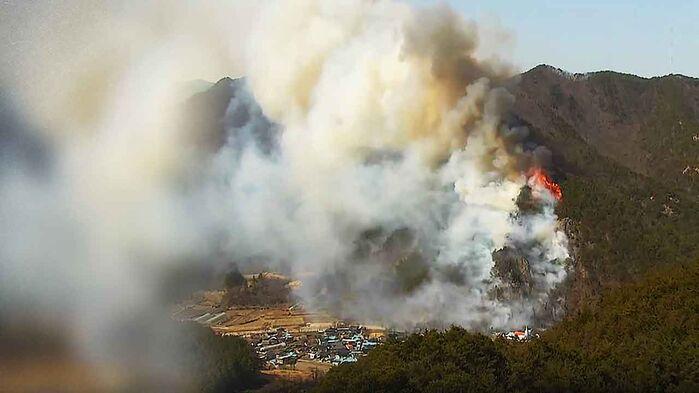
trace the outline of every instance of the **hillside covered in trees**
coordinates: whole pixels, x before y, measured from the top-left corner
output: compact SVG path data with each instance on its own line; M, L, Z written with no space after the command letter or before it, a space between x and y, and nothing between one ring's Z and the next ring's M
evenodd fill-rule
M529 128L529 142L547 147L552 152L549 170L565 194L556 211L571 241L573 273L558 291L567 316L539 339L523 345L497 341L455 327L445 332L432 331L381 347L356 364L336 367L316 386L284 385L281 391L358 392L394 391L431 392L458 391L697 391L699 378L699 299L699 192L699 80L676 75L649 79L611 72L572 75L549 66L539 66L517 77L510 88L516 99L509 123ZM196 99L204 100L208 92ZM221 95L221 82L216 91Z
M604 289L639 277L654 267L693 262L699 258L699 195L699 80L677 75L649 79L612 72L572 74L543 64L517 77L510 89L515 97L511 122L529 128L531 142L548 147L552 154L550 167L556 180L563 186L564 198L556 211L565 224L572 247L575 273L562 290L569 313L578 310L581 306L597 299Z
M390 343L377 349L356 364L339 366L331 370L316 388L316 392L447 392L470 391L495 392L622 391L657 391L680 392L698 391L699 387L699 299L697 292L699 281L699 264L694 263L656 271L640 282L623 286L605 293L597 307L583 308L580 313L567 319L542 335L541 339L525 343L492 340L486 336L470 333L460 328L452 328L445 332L432 331L413 335L406 341Z
M699 255L699 188L699 79L675 75L648 79L609 71L585 74L571 74L550 66L541 65L512 79L509 88L515 99L508 123L514 126L526 126L529 131L528 143L545 147L552 153L548 169L563 189L564 197L556 210L571 241L574 273L560 291L565 311L573 312L597 298L605 288L638 278L653 267L695 261ZM226 103L239 94L242 81L224 78L209 90L194 96L188 104L191 125L204 130L208 140L221 141L228 123L243 123L250 114L242 109L225 119ZM272 137L260 131L265 142Z

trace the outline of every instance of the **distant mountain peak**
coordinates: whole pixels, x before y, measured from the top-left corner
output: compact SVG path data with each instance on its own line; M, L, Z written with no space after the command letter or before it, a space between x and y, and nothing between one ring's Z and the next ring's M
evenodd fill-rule
M584 80L589 77L590 73L573 73L566 70L549 65L545 64L540 64L528 71L523 74L532 76L539 75L553 75L563 77L567 79L574 80Z

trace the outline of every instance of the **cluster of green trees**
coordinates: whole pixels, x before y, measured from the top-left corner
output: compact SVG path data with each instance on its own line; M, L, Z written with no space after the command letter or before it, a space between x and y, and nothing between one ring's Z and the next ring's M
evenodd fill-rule
M191 375L195 391L216 393L221 392L236 392L258 387L263 383L260 372L262 365L250 344L240 337L224 337L214 334L212 330L194 323L182 325L179 334L179 344L184 350L178 352L186 354L181 360L183 370Z
M576 258L588 271L592 272L605 282L624 281L642 274L652 267L661 264L685 263L699 258L699 213L699 204L689 196L669 190L651 179L628 173L616 176L612 173L597 177L589 176L568 178L564 183L566 200L559 206L559 216L574 219L579 231L576 244L579 248Z
M699 262L660 270L639 283L626 285L606 293L595 308L585 309L543 334L541 338L527 343L515 343L503 340L494 341L482 335L469 333L461 328L453 328L445 332L432 331L413 335L405 341L389 343L375 350L355 364L338 366L330 371L315 388L315 392L453 392L472 391L495 392L549 392L572 391L586 392L641 391L676 392L699 391L699 275Z

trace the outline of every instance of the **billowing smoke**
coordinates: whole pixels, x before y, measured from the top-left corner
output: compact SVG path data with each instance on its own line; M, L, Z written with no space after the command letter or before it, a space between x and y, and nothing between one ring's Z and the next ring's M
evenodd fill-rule
M68 354L99 368L85 370L85 374L107 374L118 386L138 372L148 381L161 374L179 374L174 367L183 354L167 352L178 348L169 342L171 309L163 296L187 281L205 280L207 270L215 270L215 242L209 240L211 226L187 187L208 153L200 147L201 134L184 125L186 101L199 87L187 82L197 78L218 78L223 74L240 72L240 36L256 7L240 2L233 4L211 0L192 5L188 2L155 1L150 3L113 1L27 2L2 4L0 27L4 35L0 93L2 114L0 152L0 330L21 332L31 340L38 332L53 332L77 347ZM22 353L3 348L0 363L8 358ZM187 273L172 286L167 280ZM113 375L127 374L123 382Z
M508 66L475 59L478 29L446 7L417 10L395 2L339 2L306 1L273 3L261 13L260 22L251 36L247 72L249 87L263 112L282 128L273 152L263 152L254 144L240 150L242 132L232 132L232 145L219 152L214 166L226 169L216 190L222 202L210 204L225 216L227 251L241 259L262 257L287 267L296 275L315 273L305 287L306 300L319 302L344 315L404 328L456 323L472 327L509 326L527 322L552 289L565 277L566 238L556 227L555 197L538 183L530 183L541 205L536 211L521 211L516 202L528 180L527 169L538 164L538 151L525 151L521 143L526 135L521 129L507 127L503 121L513 97L500 85L508 78ZM503 249L523 258L525 265L518 270L526 276L526 296L504 296L500 288L509 286L494 271L493 253Z
M495 60L477 59L479 28L444 6L419 10L394 1L303 1L225 4L214 0L199 3L156 2L145 10L109 2L87 26L59 24L69 32L41 33L40 42L60 37L70 42L58 57L54 44L45 52L25 42L17 44L31 56L18 58L2 75L3 88L10 89L28 121L15 132L36 141L39 159L0 152L3 165L0 171L0 312L15 313L18 308L42 313L49 310L68 323L70 333L91 358L118 358L128 350L158 353L155 339L124 346L132 330L150 330L151 339L159 336L160 318L168 313L157 292L164 271L183 264L259 260L304 278L303 296L309 306L329 308L340 316L405 328L461 324L472 328L503 327L527 323L565 276L566 238L556 225L555 196L527 173L545 162L541 149L525 148L526 130L507 127L504 118L513 99L503 86L511 74L510 67ZM240 73L247 75L230 88L236 91L228 106L223 146L200 143L204 130L183 126L181 81Z

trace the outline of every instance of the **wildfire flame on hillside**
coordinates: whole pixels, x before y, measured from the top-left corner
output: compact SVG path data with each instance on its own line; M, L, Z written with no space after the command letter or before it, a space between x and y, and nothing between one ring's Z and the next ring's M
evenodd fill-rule
M529 177L529 183L535 185L542 187L548 190L554 198L558 201L562 201L563 195L561 187L551 179L544 169L540 168L535 168L530 171Z

